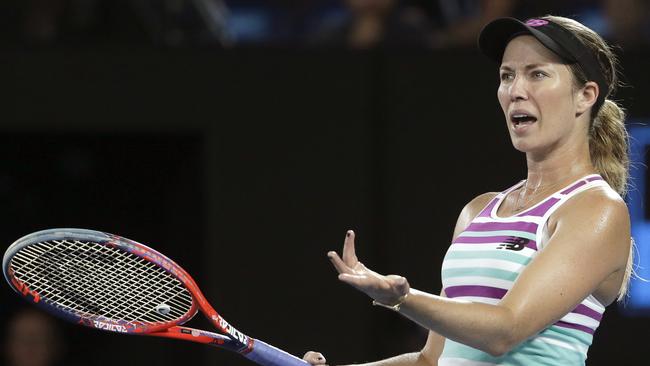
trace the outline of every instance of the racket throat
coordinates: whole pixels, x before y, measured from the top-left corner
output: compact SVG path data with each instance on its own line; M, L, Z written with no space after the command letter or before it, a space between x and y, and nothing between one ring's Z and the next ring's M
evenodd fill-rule
M252 348L252 339L241 332L228 323L225 319L215 312L209 317L209 318L217 328L221 331L225 333L230 337L237 342L242 344L245 348L242 353L248 353Z

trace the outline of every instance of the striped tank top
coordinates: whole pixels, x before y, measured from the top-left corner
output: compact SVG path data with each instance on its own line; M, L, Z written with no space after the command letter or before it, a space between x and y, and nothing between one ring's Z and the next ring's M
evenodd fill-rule
M543 247L542 235L545 224L552 213L571 197L596 186L610 186L598 175L589 175L558 191L536 205L511 217L498 217L497 211L507 194L521 186L523 181L496 196L452 243L447 252L442 265L442 285L447 297L496 305L512 286L521 272ZM573 310L558 321L522 343L503 356L495 357L472 347L447 339L438 364L440 366L536 365L584 365L587 357L587 351L592 342L593 335L600 322L605 308L597 299L590 295Z

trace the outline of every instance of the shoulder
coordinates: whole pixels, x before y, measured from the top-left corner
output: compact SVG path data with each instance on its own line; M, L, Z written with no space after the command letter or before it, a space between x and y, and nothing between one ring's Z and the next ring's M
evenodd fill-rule
M456 238L470 223L489 203L493 199L498 195L498 192L488 192L477 196L467 203L462 210L458 218L455 228L453 238Z
M594 224L601 225L618 225L629 226L629 215L627 206L625 202L618 193L608 186L598 186L586 190L570 198L565 204L560 207L554 215L557 222L568 221L590 221Z
M583 249L596 249L614 256L622 260L627 259L631 235L629 212L624 200L611 187L594 187L578 194L571 198L552 215L553 219L548 228L551 235L572 239L576 246L587 246Z
M467 204L470 205L475 205L480 204L485 205L499 194L499 192L486 192L475 197Z
M471 217L470 220L480 213L481 210L492 200L498 195L498 192L488 192L479 195L474 198L466 204L461 213Z

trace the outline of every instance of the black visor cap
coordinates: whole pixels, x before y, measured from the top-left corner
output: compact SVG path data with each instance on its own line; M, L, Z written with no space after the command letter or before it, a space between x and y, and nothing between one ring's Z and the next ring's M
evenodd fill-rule
M497 62L501 62L507 44L515 37L526 33L534 37L547 48L556 54L565 62L570 64L576 63L581 66L589 80L597 83L599 87L599 96L593 110L597 111L603 103L609 91L609 86L600 70L600 65L594 53L577 38L572 32L557 24L545 19L529 19L525 23L515 18L500 18L491 22L484 27L479 36L478 43L480 50L487 56Z

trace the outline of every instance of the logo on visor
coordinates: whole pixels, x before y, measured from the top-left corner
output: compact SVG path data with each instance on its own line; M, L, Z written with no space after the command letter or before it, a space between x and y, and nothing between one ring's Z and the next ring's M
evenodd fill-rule
M529 26L536 27L538 27L546 25L550 22L547 21L542 19L528 19L525 24Z

